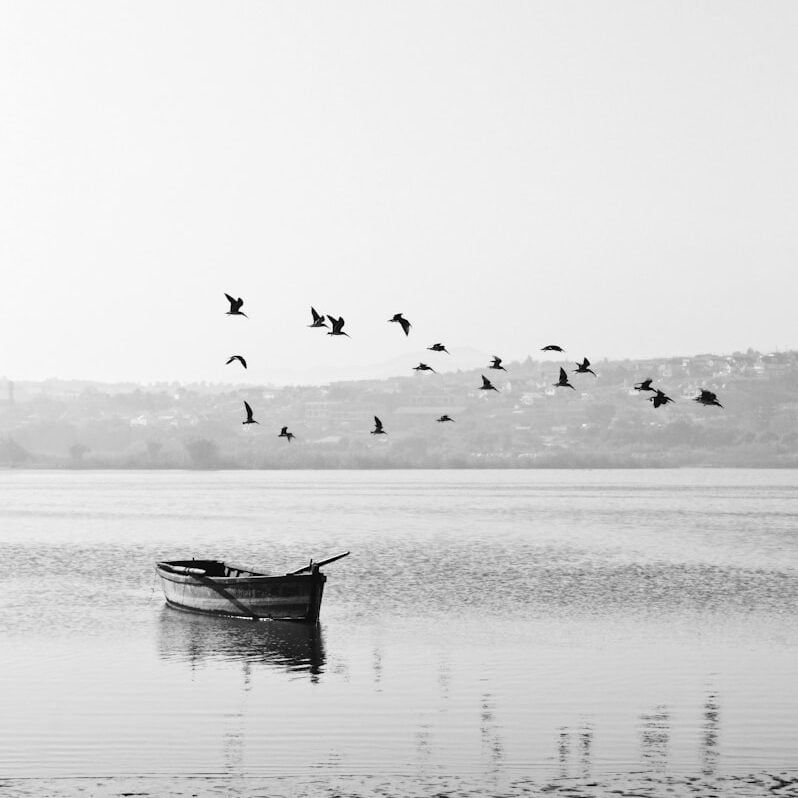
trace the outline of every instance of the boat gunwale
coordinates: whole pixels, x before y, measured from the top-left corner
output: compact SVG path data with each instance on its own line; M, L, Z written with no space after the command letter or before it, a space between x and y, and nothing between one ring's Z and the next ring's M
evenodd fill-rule
M163 579L178 583L193 582L199 584L205 583L209 580L216 584L223 585L242 585L246 583L263 584L270 582L285 582L298 581L302 582L309 579L313 580L325 575L318 572L314 573L275 575L228 576L220 577L215 576L179 573L161 567L162 563L156 563L156 572Z

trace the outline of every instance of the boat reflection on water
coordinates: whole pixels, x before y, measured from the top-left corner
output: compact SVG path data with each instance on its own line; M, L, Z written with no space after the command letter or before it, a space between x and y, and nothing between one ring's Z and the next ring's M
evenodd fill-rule
M188 662L193 665L214 661L226 661L250 664L261 662L290 672L310 674L312 678L323 672L325 653L321 628L317 625L283 621L271 621L255 622L247 620L190 614L164 607L159 622L159 655L162 659Z

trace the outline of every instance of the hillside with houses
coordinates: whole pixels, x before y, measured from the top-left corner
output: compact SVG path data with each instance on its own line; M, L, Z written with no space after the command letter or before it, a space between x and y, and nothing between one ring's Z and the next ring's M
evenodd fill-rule
M277 387L246 384L109 384L64 380L29 382L0 377L0 467L30 468L470 468L718 466L791 467L798 466L798 352L749 352L646 360L605 360L591 364L597 375L572 373L575 362L531 359L505 363L507 371L480 369L443 373L417 373L408 368L408 376L304 386ZM675 401L657 409L634 385L649 378ZM702 388L715 391L724 408L704 406L692 400ZM575 390L554 388L560 364L566 367ZM252 406L258 425L242 425L245 399ZM371 435L374 415L381 417L388 435ZM481 373L491 377L499 392L480 390ZM285 424L297 436L291 443L277 435ZM436 422L443 413L452 417L453 423Z

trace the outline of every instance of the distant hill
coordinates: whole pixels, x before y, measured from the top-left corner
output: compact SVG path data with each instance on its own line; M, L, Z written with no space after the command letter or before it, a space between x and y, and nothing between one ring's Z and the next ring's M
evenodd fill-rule
M451 347L448 355L444 353L436 354L422 348L379 363L340 367L334 366L316 366L312 369L302 370L276 369L262 370L253 369L253 376L271 385L283 386L290 385L321 385L337 382L378 379L385 379L407 375L409 370L420 362L428 362L435 358L434 368L441 372L476 369L480 364L489 362L490 355L475 349L463 347Z
M363 379L333 381L320 385L187 384L101 384L81 380L13 381L0 378L0 466L38 468L386 468L739 466L798 467L798 352L764 353L755 352L639 360L605 360L591 364L597 376L573 373L576 364L557 356L504 363L506 371L488 369L490 355L473 350L454 350L451 355L421 351L363 370ZM634 385L648 378L675 401L658 409ZM703 406L692 400L702 388L716 392L723 407ZM554 387L560 366L565 366L575 390ZM242 425L244 399L251 403L259 425ZM374 414L381 417L388 435L371 436ZM434 366L439 373L413 373L419 359ZM480 390L482 374L493 380L499 392ZM297 436L291 443L276 436L284 424ZM444 412L455 420L444 424L436 421Z

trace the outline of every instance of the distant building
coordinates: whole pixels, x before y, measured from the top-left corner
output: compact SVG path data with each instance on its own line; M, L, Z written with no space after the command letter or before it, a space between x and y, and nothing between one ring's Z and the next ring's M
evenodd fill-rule
M432 417L439 416L443 414L459 414L467 410L464 405L455 406L451 405L419 405L415 406L403 406L394 410L393 414L397 416L411 416Z
M359 405L354 406L346 402L320 401L305 402L304 411L305 423L312 425L346 425L360 423L371 424L372 418L375 414L379 415L382 410L373 406Z

